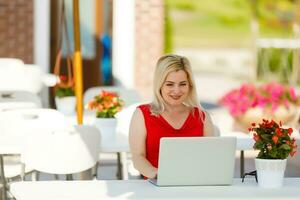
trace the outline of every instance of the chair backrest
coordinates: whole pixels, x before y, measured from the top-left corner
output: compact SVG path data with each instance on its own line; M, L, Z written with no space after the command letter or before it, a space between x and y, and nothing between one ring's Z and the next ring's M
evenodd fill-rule
M41 172L53 174L72 174L81 172L93 167L97 163L100 147L100 132L94 126L79 125L81 126L75 126L75 131L58 130L45 128L43 131L39 130L31 133L27 136L25 142L21 156L22 161L26 167L29 167Z
M44 76L46 75L39 66L31 64L24 64L22 60L11 58L0 58L0 90L19 90L28 91L36 94L40 92L44 84L48 84L48 83L53 85L57 82L55 76L49 77L51 76Z
M115 115L117 122L116 131L117 139L125 141L126 140L128 140L129 131L131 119L135 110L141 104L139 103L135 103L123 109Z
M125 107L126 107L134 103L136 103L140 102L141 98L141 97L137 90L124 88L125 87L111 86L100 86L98 87L93 87L88 89L84 94L84 103L85 105L103 90L114 92L118 94L125 102Z

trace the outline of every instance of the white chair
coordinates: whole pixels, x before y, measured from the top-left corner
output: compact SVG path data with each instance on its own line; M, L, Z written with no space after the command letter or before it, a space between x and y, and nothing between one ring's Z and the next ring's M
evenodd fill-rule
M14 110L8 110L0 112L0 142L4 147L2 145L1 152L1 158L5 157L4 158L4 165L1 166L1 169L4 169L4 177L2 173L2 176L9 182L21 178L20 176L22 168L21 163L19 157L13 156L8 156L14 154L21 154L21 150L23 141L26 136L33 130L54 130L71 131L75 130L74 126L73 126L67 122L63 114L53 109L16 109ZM26 168L25 171L26 173L31 171L31 168ZM5 187L6 190L6 183L4 183Z
M40 92L43 86L44 85L48 86L53 86L58 82L58 78L52 74L48 74L43 72L40 66L29 64L31 65L24 64L22 60L17 59L13 58L0 58L0 90L18 90L31 92L36 94Z
M91 126L82 125L80 126L76 126L74 131L59 130L51 129L53 130L45 129L42 131L40 129L29 134L26 138L21 157L22 157L22 161L25 165L38 171L53 174L70 174L82 172L95 166L98 160L100 145L100 132L96 128Z
M137 90L124 88L125 87L113 86L101 86L97 87L93 87L88 89L84 94L84 103L85 105L97 95L103 90L117 93L125 102L125 107L129 106L132 104L140 102L141 98L141 97Z
M5 90L7 91L0 91L0 111L15 109L26 108L41 108L42 106L41 100L40 97L35 94L31 92L25 91L11 91Z

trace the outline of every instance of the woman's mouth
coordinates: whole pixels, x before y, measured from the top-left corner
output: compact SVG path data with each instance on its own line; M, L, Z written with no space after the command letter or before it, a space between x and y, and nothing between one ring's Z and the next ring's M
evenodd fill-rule
M170 96L171 98L175 100L178 100L182 97L180 96Z

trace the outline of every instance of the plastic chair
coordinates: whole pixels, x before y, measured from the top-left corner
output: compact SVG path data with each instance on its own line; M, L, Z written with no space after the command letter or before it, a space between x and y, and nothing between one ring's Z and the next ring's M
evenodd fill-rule
M125 102L125 107L129 106L132 104L140 102L141 98L141 97L137 90L124 88L123 87L115 86L101 86L97 87L93 87L88 89L84 94L84 103L85 105L103 90L114 92L118 94Z
M9 110L0 112L0 135L4 138L8 139L8 142L17 138L18 142L16 144L12 142L13 147L9 147L14 149L16 148L20 149L22 145L20 138L24 138L34 130L34 131L38 132L44 130L54 130L52 129L63 131L73 131L76 129L72 125L67 122L63 114L53 109L17 109L13 110ZM3 152L5 156L4 159L4 170L5 180L9 182L13 181L17 179L23 179L24 175L32 171L30 168L22 168L20 158L15 156L16 155L10 156L12 152ZM5 194L6 187L4 192Z
M26 138L21 157L24 164L29 167L41 172L53 174L70 174L82 172L95 166L98 160L100 145L100 132L95 127L83 125L81 126L75 126L75 131L58 130L52 129L53 130L45 129L42 131L40 130L30 133Z
M40 97L35 94L31 92L25 91L10 91L6 90L8 91L0 91L0 111L15 109L26 108L41 108L42 106L41 100Z
M41 67L36 65L28 64L30 65L25 65L22 60L18 59L10 58L0 58L0 90L18 90L31 92L36 94L39 93L44 85L48 86L53 86L58 82L58 78L52 74L47 74L42 71Z

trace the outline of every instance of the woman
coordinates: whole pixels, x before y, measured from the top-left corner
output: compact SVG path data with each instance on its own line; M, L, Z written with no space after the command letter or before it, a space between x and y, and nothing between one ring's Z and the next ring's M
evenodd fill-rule
M150 104L142 105L138 107L133 115L130 126L129 140L134 166L143 176L150 178L156 177L158 164L159 144L160 138L165 137L188 137L213 136L213 126L209 114L203 111L197 98L196 90L189 61L185 57L176 55L165 55L158 60L154 76L154 101Z

